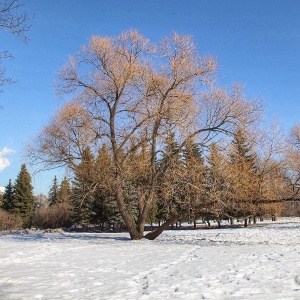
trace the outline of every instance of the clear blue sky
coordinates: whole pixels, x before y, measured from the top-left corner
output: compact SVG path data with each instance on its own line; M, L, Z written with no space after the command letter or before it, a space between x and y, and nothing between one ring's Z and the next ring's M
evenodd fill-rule
M294 0L146 0L19 0L24 3L24 10L35 17L28 35L30 41L27 46L9 33L0 31L1 45L0 50L9 50L16 59L6 62L7 74L18 80L16 84L6 87L3 94L0 94L0 104L5 108L0 111L0 186L6 186L10 178L14 181L23 162L24 146L30 139L36 135L53 115L60 102L55 96L53 84L56 80L56 74L67 61L68 56L78 51L81 45L86 44L92 35L114 36L127 29L136 29L153 41L157 41L163 37L175 31L179 33L192 35L201 53L215 55L219 60L219 83L224 86L236 82L245 83L247 95L253 98L258 97L264 99L266 105L267 119L276 116L287 131L300 120L300 1ZM39 174L32 178L36 193L48 193L55 172Z

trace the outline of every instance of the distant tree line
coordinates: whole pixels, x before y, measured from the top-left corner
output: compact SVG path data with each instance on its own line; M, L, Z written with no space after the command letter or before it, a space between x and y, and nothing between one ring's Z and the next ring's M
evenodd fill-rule
M282 161L270 160L268 154L264 161L256 151L252 141L248 139L245 131L239 128L229 144L212 142L207 149L202 148L191 139L180 151L175 132L170 132L164 142L164 147L157 157L155 162L156 168L164 168L157 181L154 194L155 201L151 204L146 220L147 224L161 224L167 220L171 220L196 224L199 219L209 224L214 220L220 227L222 221L226 220L232 224L236 220L240 220L247 226L249 221L255 223L258 218L262 219L266 215L275 218L282 214L289 215L300 215L300 210L298 202L286 204L282 201L291 195L297 196L298 192L290 174L291 170L287 171ZM119 211L115 192L113 159L111 151L104 144L95 155L88 146L82 152L82 158L74 168L74 175L71 181L65 178L59 183L55 176L48 196L42 195L34 196L30 176L25 165L22 165L21 170L14 184L10 180L1 199L1 205L3 217L1 229L34 226L40 228L76 227L85 228L92 226L98 226L101 230L120 229L126 225ZM147 166L146 162L149 158L149 151L146 146L129 158L127 166L128 170L125 185L126 197L132 214L138 217L140 202L139 195L143 186L147 184Z

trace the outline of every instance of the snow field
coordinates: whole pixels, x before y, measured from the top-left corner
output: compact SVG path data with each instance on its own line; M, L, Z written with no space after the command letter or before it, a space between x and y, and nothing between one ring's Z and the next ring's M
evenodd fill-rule
M183 230L165 231L156 241L131 241L126 233L105 234L71 233L16 235L0 235L0 300L13 299L108 299L112 300L135 299L280 299L300 299L300 219L295 219L287 224L274 224L263 227L203 230Z

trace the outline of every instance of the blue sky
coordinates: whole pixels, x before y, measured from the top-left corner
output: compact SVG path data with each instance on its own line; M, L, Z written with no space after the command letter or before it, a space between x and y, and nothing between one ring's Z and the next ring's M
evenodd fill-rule
M224 87L236 82L244 83L246 92L250 98L262 98L266 106L266 118L277 117L287 131L299 121L300 113L300 1L293 0L167 0L39 0L20 0L24 5L24 10L36 17L31 21L32 27L28 33L30 40L28 45L24 44L14 36L7 32L0 32L1 46L0 50L9 50L16 59L6 61L7 74L17 80L16 84L6 87L0 97L0 104L5 108L0 111L0 186L6 186L10 178L14 181L24 160L24 147L47 123L62 102L56 98L53 85L56 80L56 74L67 61L69 56L78 51L81 45L86 44L92 35L115 36L128 29L136 29L154 42L175 31L179 33L192 35L200 53L217 56L219 67L218 82ZM42 192L47 194L53 178L57 172L45 172L32 177L36 194Z

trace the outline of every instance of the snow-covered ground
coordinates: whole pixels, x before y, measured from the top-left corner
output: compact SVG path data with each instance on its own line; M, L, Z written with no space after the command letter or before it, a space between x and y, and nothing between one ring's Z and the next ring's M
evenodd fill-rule
M268 299L300 299L300 219L293 219L284 224L280 222L262 227L206 230L183 230L165 231L156 241L131 241L126 233L105 234L71 233L62 233L15 235L0 235L0 299L73 299L121 299Z

